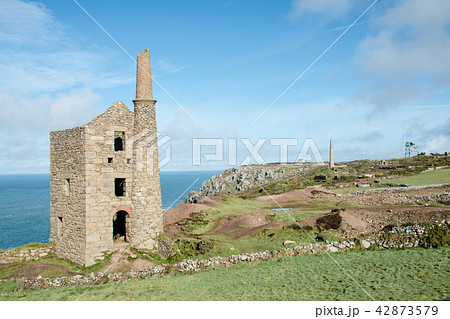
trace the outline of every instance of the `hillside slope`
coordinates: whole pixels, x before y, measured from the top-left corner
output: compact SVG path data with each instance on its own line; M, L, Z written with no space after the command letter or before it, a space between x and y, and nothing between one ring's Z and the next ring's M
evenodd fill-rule
M205 196L209 197L219 194L238 194L244 198L250 198L262 195L261 193L278 194L311 186L321 186L332 189L344 189L357 186L362 187L377 187L381 184L398 186L394 184L402 184L403 179L389 179L399 177L412 176L432 170L450 167L450 156L440 155L442 156L417 156L410 158L393 159L385 161L371 160L360 160L348 162L337 163L335 168L331 169L326 165L321 165L314 163L298 163L251 165L228 169L204 182L198 191L191 191L185 202L190 203L196 203ZM418 185L416 180L423 181L437 180L441 183L450 183L450 178L447 170L437 170L423 176L433 175L441 177L428 179L419 177L414 179L414 185Z

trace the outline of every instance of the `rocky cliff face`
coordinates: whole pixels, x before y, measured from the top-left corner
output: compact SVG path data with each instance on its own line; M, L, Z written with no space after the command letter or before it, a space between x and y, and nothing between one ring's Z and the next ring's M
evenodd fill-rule
M218 193L236 193L248 190L248 189L259 186L280 178L284 177L287 173L285 169L281 167L272 167L264 165L248 165L229 169L211 178L203 183L199 191L191 191L188 196L185 202L188 203L197 203L199 199L205 196L212 196Z

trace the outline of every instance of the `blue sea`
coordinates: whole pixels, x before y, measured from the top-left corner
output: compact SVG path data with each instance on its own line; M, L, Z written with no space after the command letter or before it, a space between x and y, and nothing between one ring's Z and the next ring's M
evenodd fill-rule
M32 242L48 242L50 233L50 179L49 174L35 174L31 175L0 175L0 249L6 249L26 244ZM220 171L184 171L182 172L161 172L161 183L162 201L163 209L177 206L183 199L184 201L191 190L198 190L203 182L214 175L220 173ZM198 178L197 182L193 182Z

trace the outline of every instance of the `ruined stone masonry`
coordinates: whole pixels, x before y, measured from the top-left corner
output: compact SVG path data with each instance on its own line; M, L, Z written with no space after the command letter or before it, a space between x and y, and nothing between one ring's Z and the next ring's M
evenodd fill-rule
M124 242L133 243L134 248L151 249L156 245L156 237L163 231L161 197L155 110L156 102L153 98L149 50L146 49L137 55L136 99L134 101L134 112L130 111L126 105L120 101L114 103L102 114L83 126L50 133L51 207L51 228L50 241L54 242L57 256L68 259L80 265L89 266L102 259L105 252L110 251Z

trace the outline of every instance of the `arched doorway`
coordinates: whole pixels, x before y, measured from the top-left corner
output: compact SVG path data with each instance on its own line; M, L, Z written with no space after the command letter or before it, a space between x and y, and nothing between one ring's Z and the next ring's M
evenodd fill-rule
M127 242L127 236L129 232L129 218L130 218L129 214L125 211L121 210L121 211L116 212L113 217L113 240L116 241L120 241Z

